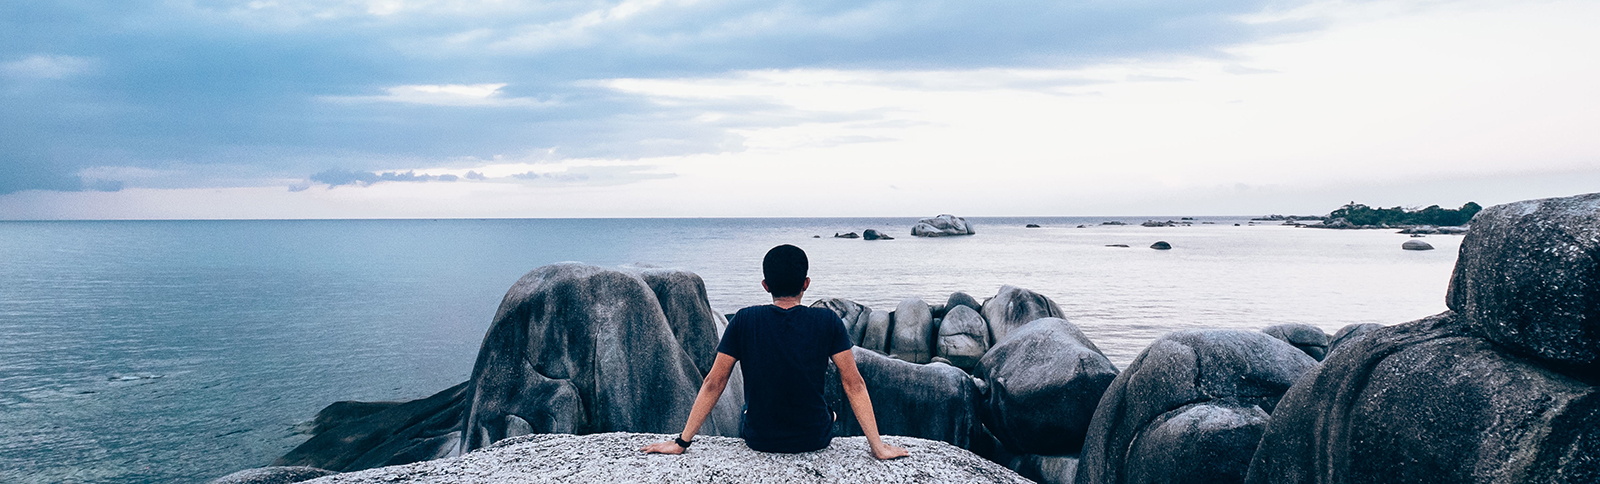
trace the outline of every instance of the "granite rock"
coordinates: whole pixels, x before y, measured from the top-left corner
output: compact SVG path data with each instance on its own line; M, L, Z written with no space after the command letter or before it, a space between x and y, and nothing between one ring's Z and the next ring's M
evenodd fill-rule
M989 343L992 347L1003 341L1009 332L1035 320L1049 317L1064 318L1064 313L1054 302L1047 297L1027 289L1006 285L1001 287L997 295L985 301L981 309L981 314L989 325L990 335Z
M1524 201L1490 207L1479 212L1472 221L1472 229L1462 240L1460 252L1447 295L1447 305L1486 338L1521 355L1543 361L1558 370L1592 381L1600 381L1600 193L1570 197Z
M1424 241L1418 240L1410 240L1403 242L1401 248L1404 250L1420 251L1433 250L1434 248L1432 245Z
M870 321L872 310L868 307L849 300L836 298L818 300L812 303L810 307L825 308L831 310L843 321L850 336L852 344L861 345L862 340L867 326Z
M918 298L909 298L901 302L896 309L893 316L894 321L891 340L888 350L889 355L908 362L920 364L929 363L933 355L935 335L931 310L926 302Z
M989 349L987 344L988 334L987 326L979 313L970 306L956 305L953 310L948 311L939 326L937 356L944 358L953 365L966 371L972 371L977 365L979 360Z
M1330 354L1336 349L1350 342L1360 339L1374 330L1384 327L1383 325L1372 323L1353 323L1342 328L1331 337L1328 347L1328 353Z
M911 233L915 236L931 237L965 235L974 235L976 230L963 218L947 214L942 214L935 217L922 219L912 228Z
M1481 482L1574 484L1600 482L1600 389L1516 355L1481 337L1474 325L1452 312L1412 322L1370 330L1366 335L1339 345L1318 368L1305 375L1279 402L1251 464L1246 482L1255 484L1350 483L1438 483Z
M1320 361L1325 357L1329 346L1329 336L1319 328L1301 323L1290 323L1270 326L1262 330L1262 332L1292 345L1306 353L1314 359Z
M881 435L898 435L943 441L964 449L971 447L973 438L981 424L974 405L980 397L979 384L962 370L943 363L913 364L859 348L853 348L853 355L872 402L877 425ZM824 389L826 403L837 416L834 428L835 436L856 436L863 435L840 382L837 370L830 362Z
M1023 326L983 356L974 374L989 384L987 399L978 406L985 426L1013 454L1057 455L1077 453L1082 447L1085 434L1101 397L1117 375L1115 367L1075 325L1060 318L1043 318Z
M740 439L714 436L698 437L694 446L681 455L645 454L637 450L642 446L671 439L671 434L604 433L580 436L559 434L535 435L505 440L492 447L457 458L329 476L312 482L319 484L382 484L403 483L453 484L584 483L684 482L731 482L757 484L791 484L799 482L858 483L1030 483L1009 469L946 443L905 437L885 436L884 441L908 449L910 457L881 462L870 456L864 437L837 438L824 450L795 454L762 453L751 450Z
M1087 433L1076 482L1084 484L1117 484L1133 482L1239 482L1256 448L1256 441L1241 437L1261 430L1266 423L1254 417L1271 414L1280 397L1303 374L1318 363L1295 347L1259 332L1230 330L1190 330L1170 333L1156 340L1116 377L1101 399ZM1206 447L1135 445L1147 441L1208 443ZM1146 468L1146 464L1167 463L1172 467Z

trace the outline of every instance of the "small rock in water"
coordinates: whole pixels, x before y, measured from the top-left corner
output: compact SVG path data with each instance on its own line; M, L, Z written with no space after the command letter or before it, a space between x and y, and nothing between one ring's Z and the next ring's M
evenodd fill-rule
M1171 245L1164 241L1157 241L1149 247L1156 250L1167 250L1171 249Z
M1025 225L1025 228L1040 228L1041 226L1037 224L1033 224L1031 223Z
M833 236L836 238L851 238L849 239L859 238L858 234L854 232L842 233L844 234L837 233Z
M1107 244L1106 247L1113 247L1126 248L1130 247L1129 245L1125 244Z
M1419 251L1428 250L1432 250L1435 248L1426 242L1419 240L1408 240L1402 244L1402 249L1407 250L1414 250Z
M866 240L892 240L895 239L874 229L866 229L863 233L863 238Z
M821 238L820 235L813 235L813 238Z

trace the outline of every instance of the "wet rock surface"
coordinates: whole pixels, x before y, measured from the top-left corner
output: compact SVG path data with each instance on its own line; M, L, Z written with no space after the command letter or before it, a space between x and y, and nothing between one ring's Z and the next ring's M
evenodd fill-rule
M819 451L796 454L761 453L749 449L740 439L721 437L698 437L694 446L682 455L645 454L637 450L642 446L671 439L671 434L602 433L584 436L556 434L515 438L459 458L335 475L309 482L320 484L390 483L483 484L545 483L718 482L791 484L799 482L874 483L999 483L1026 484L1030 482L1002 466L945 443L905 437L885 437L886 442L909 449L910 457L881 462L870 456L864 437L836 438L829 447Z

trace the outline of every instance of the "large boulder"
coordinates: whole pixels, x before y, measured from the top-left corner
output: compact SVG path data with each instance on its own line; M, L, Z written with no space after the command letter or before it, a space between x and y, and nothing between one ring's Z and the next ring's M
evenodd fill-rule
M990 334L989 344L993 346L1004 340L1011 331L1035 320L1048 317L1059 318L1065 317L1061 309L1049 298L1027 289L1006 285L1001 287L997 295L985 301L980 312L989 326Z
M1465 318L1480 334L1520 355L1533 358L1593 382L1600 379L1600 193L1570 197L1517 202L1483 209L1472 219L1472 230L1464 237L1447 296L1447 306Z
M279 466L310 466L339 472L455 456L505 438L534 433L586 433L617 430L673 431L680 429L712 360L725 320L710 308L702 280L692 272L646 267L612 270L572 263L544 266L529 273L509 290L483 342L471 380L424 399L407 402L340 402L329 406L314 420L313 437L278 460ZM742 374L737 368L702 433L737 436L742 416L743 396Z
M885 436L885 442L906 448L911 456L883 462L871 457L864 437L837 438L824 450L795 454L762 453L749 449L742 440L724 437L698 437L694 446L682 455L647 454L637 451L642 446L671 439L669 434L606 433L591 435L535 435L509 440L485 450L453 459L329 476L318 483L351 484L523 482L617 483L658 482L725 482L763 484L789 484L798 482L857 483L984 483L1029 484L1027 480L1004 467L946 443L906 437Z
M893 321L889 312L873 311L868 314L868 321L863 331L862 340L859 346L880 353L887 353L890 342L890 333Z
M1538 361L1507 353L1504 348L1481 337L1477 326L1458 314L1448 312L1413 322L1376 329L1335 349L1319 367L1306 375L1280 400L1251 464L1246 482L1259 484L1340 483L1440 483L1481 482L1574 484L1600 482L1600 391L1594 386L1542 366Z
M810 307L825 308L831 310L844 322L851 339L852 344L861 345L864 334L871 317L872 310L868 307L849 300L837 298L820 299L812 303Z
M470 451L519 433L592 433L618 431L671 432L681 430L703 379L696 361L700 346L682 347L663 308L685 303L662 304L645 273L617 271L575 263L561 263L538 268L524 276L507 293L486 336L469 383L470 405L463 428L462 451ZM742 395L737 391L718 403L702 431L709 435L737 435ZM699 339L715 339L715 313L708 310L711 320L694 319ZM703 299L705 292L679 289L670 296ZM730 382L729 388L742 390L742 382Z
M720 341L719 329L727 324L724 317L711 308L702 278L695 273L682 270L650 267L636 269L638 274L655 295L675 339L683 350L688 353L702 377L709 372L716 355L716 348Z
M983 355L974 374L989 384L987 399L979 407L986 428L1012 453L1052 455L1075 453L1082 447L1085 434L1102 395L1118 374L1115 367L1075 325L1060 318L1043 318L1025 325Z
M1384 326L1376 323L1353 323L1342 328L1331 337L1328 347L1328 353L1330 354L1336 349L1348 343L1359 339Z
M243 470L212 480L207 484L288 484L301 482L338 473L335 472L311 467L297 466L279 466Z
M942 214L935 217L921 219L911 230L912 235L916 236L931 237L965 235L974 235L976 230L963 218L947 214Z
M950 361L952 365L967 371L974 370L980 359L989 349L987 344L988 334L987 325L978 312L971 307L964 305L957 305L947 312L939 327L938 333L937 356Z
M928 304L920 298L910 298L902 301L895 310L891 341L888 350L890 356L912 363L923 364L930 362L933 355L935 335L931 310Z
M1280 397L1300 376L1317 365L1315 360L1293 346L1259 332L1230 330L1191 330L1170 333L1154 341L1114 380L1101 399L1087 432L1076 482L1083 484L1112 484L1154 482L1237 482L1242 479L1260 434Z
M871 399L879 432L884 435L900 435L947 442L962 448L969 448L980 424L974 404L981 396L977 382L960 369L943 363L915 364L887 357L858 347L852 350L857 367L865 382ZM830 408L837 416L834 427L834 436L858 436L863 434L843 390L836 368L830 362L825 389L825 398Z
M1301 323L1290 323L1270 326L1262 330L1262 332L1294 346L1320 362L1325 357L1329 346L1329 336L1317 327Z
M964 292L957 291L951 294L947 299L943 309L947 312L952 310L957 306L966 306L976 311L982 311L982 304L972 296Z

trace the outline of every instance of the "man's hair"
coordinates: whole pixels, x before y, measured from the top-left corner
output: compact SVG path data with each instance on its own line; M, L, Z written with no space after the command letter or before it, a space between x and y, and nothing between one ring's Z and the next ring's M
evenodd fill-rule
M763 275L768 289L773 297L791 297L799 295L804 289L804 281L807 276L808 260L804 251L796 246L786 244L775 247L768 251L763 260Z

